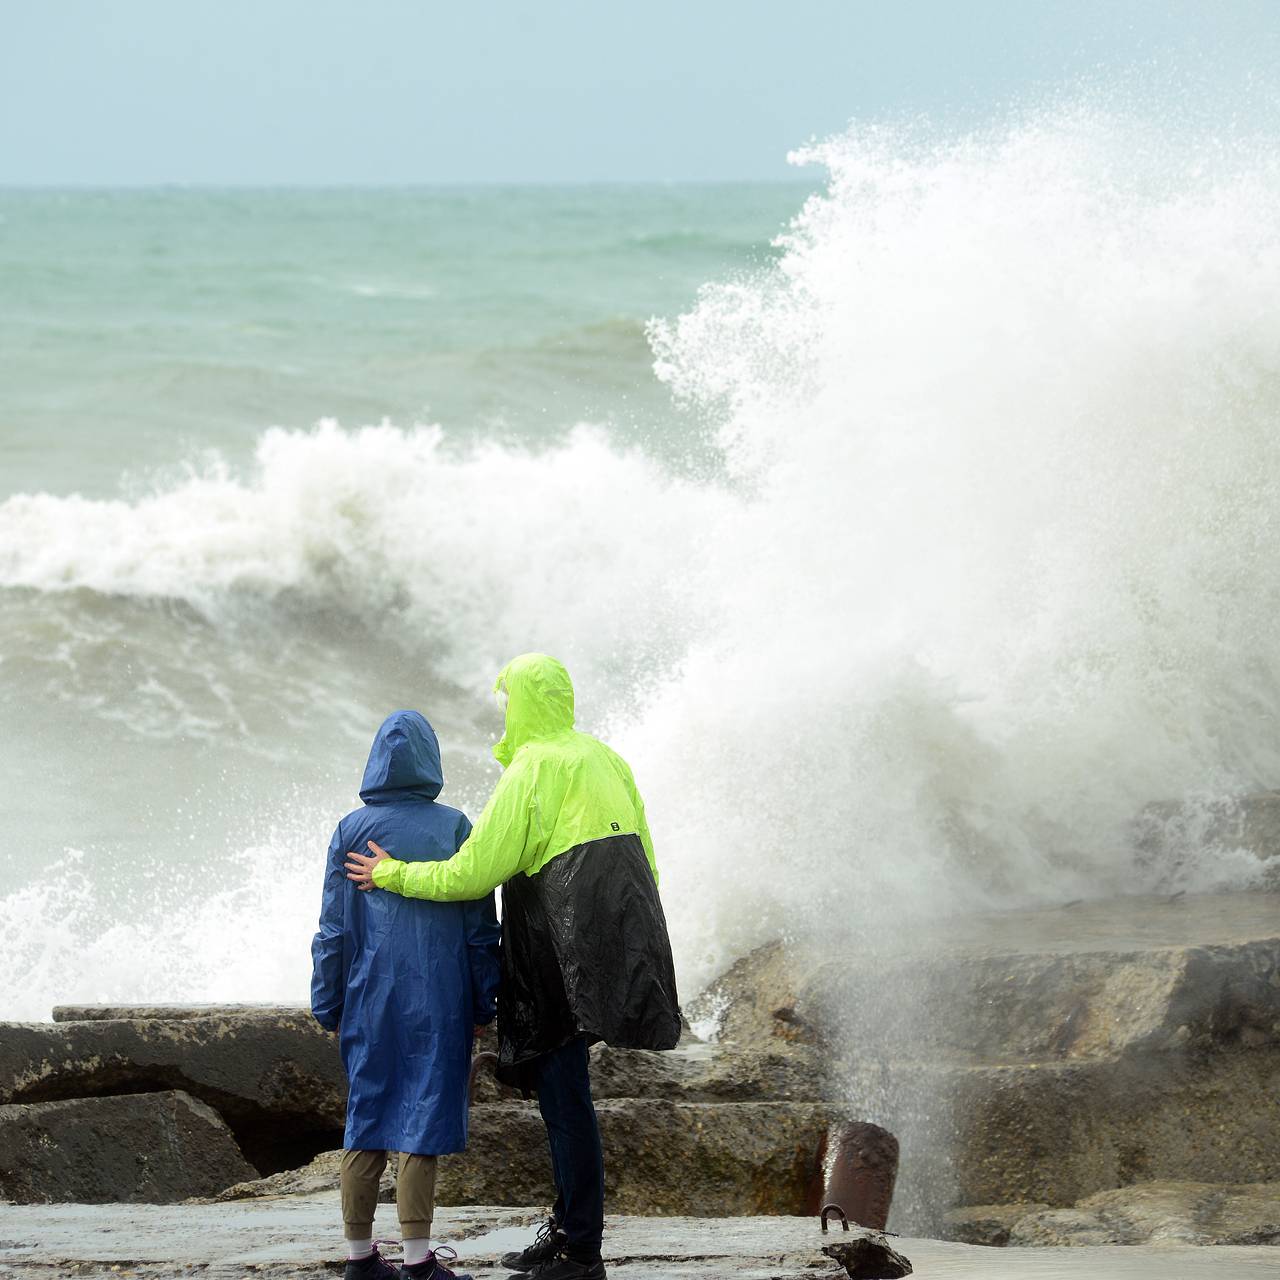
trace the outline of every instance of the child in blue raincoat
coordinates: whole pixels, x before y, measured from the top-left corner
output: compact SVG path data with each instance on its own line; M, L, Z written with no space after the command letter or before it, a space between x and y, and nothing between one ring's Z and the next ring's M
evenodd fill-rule
M365 805L341 820L329 846L319 929L313 941L312 1013L323 1028L340 1032L341 1055L350 1084L341 1176L341 1198L348 1257L344 1280L383 1280L401 1274L414 1280L444 1280L453 1275L429 1246L437 1157L466 1147L468 1088L474 1027L493 1020L499 976L499 929L493 896L467 903L428 902L394 895L361 893L347 878L343 865L347 849L363 849L371 839L401 859L432 861L452 858L472 827L462 812L435 802L443 784L439 744L430 723L416 711L397 711L387 718L375 737L359 794ZM403 1273L380 1256L372 1241L379 1182L390 1152L398 1152L397 1205L405 1251Z

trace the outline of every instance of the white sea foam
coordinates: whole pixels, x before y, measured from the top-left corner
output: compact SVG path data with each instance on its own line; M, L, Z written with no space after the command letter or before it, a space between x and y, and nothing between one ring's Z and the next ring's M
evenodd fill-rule
M216 459L179 482L131 503L21 494L0 505L0 586L184 601L215 624L272 602L353 616L372 628L398 627L411 651L429 648L436 673L466 682L485 681L512 652L539 646L596 670L645 665L683 640L700 610L691 580L673 567L673 548L694 547L729 497L669 475L639 451L613 448L604 432L581 426L556 447L536 452L490 443L452 452L435 426L404 430L388 425L345 432L329 421L311 432L269 431L262 437L251 474L237 475Z
M830 189L799 213L775 271L706 288L693 312L653 331L659 373L714 424L724 471L697 484L585 427L543 452L492 444L456 452L435 429L267 433L252 474L207 470L130 504L21 496L0 506L0 585L186 600L216 627L245 609L333 610L397 632L440 678L482 691L503 658L530 647L560 652L581 678L584 705L631 760L647 796L686 990L745 947L779 932L855 927L883 910L921 921L931 911L1150 888L1164 873L1132 858L1129 823L1153 799L1226 796L1280 780L1280 652L1274 620L1280 613L1280 164L1273 146L1173 141L1130 123L1073 111L940 146L884 130L856 131L807 154L830 169ZM191 892L181 924L146 918L100 940L79 961L110 995L300 997L314 904L301 843L283 834L285 881L266 963L250 977L217 922L259 904ZM58 937L59 920L89 918L93 883L71 879L3 910ZM7 973L62 997L69 972L39 959L21 925L0 931ZM1199 888L1249 883L1255 863L1212 851L1178 863L1177 881ZM133 985L118 958L144 945L175 978Z

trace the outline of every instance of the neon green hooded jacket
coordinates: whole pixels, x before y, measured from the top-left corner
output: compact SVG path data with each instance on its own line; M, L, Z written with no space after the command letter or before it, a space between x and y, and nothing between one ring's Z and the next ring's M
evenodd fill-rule
M574 729L574 690L567 670L556 659L540 654L526 654L512 660L499 675L494 689L508 693L504 737L494 746L494 755L506 770L467 839L453 858L439 862L403 862L387 859L374 872L374 885L408 897L450 901L479 899L521 872L534 875L562 852L592 840L628 832L639 836L656 884L658 874L644 808L628 764L600 740Z
M579 1037L627 1048L672 1049L679 1040L681 1019L667 927L657 888L657 871L643 806L628 765L604 743L574 729L574 693L566 668L545 654L525 654L508 663L495 686L507 692L506 731L494 752L506 771L458 853L445 861L381 861L373 873L376 887L408 896L449 901L481 898L502 885L503 932L498 1003L499 1079L528 1089L528 1062Z

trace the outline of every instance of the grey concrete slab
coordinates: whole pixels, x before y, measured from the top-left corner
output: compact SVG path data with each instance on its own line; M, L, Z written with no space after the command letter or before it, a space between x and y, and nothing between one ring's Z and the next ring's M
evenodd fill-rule
M223 1280L272 1275L317 1279L341 1273L341 1247L337 1195L328 1193L224 1204L164 1206L102 1205L0 1206L0 1276L37 1280L71 1276L152 1279L195 1276ZM815 1254L823 1239L813 1220L790 1218L709 1219L610 1217L605 1250L611 1273L664 1280L795 1280L832 1274ZM1228 1274L1235 1280L1273 1280L1280 1271L1280 1248L1105 1247L1070 1249L992 1249L927 1240L894 1241L926 1280L1204 1280ZM506 1274L495 1265L502 1252L525 1243L542 1210L474 1207L439 1210L437 1225L441 1237L457 1245L460 1265L485 1280ZM397 1233L393 1210L386 1206L377 1229L392 1237Z

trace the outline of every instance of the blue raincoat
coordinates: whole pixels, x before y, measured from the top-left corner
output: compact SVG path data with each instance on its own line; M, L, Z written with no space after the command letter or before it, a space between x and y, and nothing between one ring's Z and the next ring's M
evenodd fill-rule
M397 711L387 718L374 739L360 793L365 806L341 819L329 847L319 929L313 941L312 1012L325 1029L340 1029L341 1056L350 1082L344 1147L438 1155L461 1151L466 1147L468 1083L474 1026L493 1020L499 976L499 929L493 896L461 904L412 900L396 894L360 891L345 876L346 851L364 851L370 838L402 861L448 860L468 836L471 825L463 813L434 801L443 784L439 742L425 718L415 711Z

